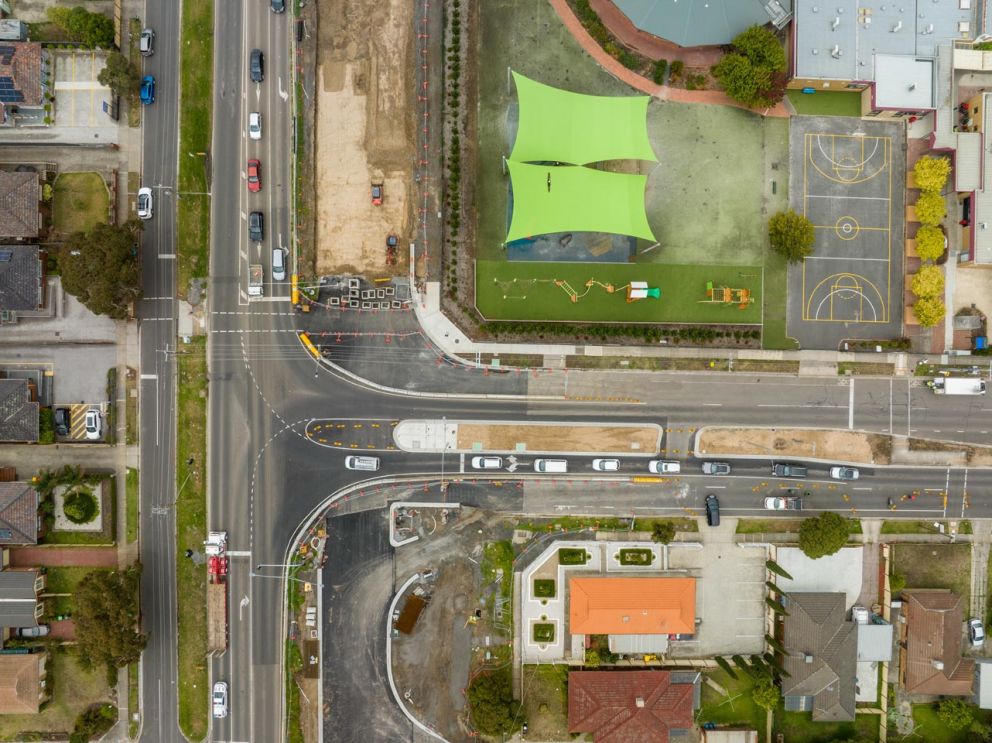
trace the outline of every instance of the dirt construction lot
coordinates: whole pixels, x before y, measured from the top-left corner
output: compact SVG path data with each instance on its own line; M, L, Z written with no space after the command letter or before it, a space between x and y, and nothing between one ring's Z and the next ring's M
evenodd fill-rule
M660 449L662 430L656 425L627 425L607 426L575 424L565 425L503 425L488 423L458 423L457 450L474 451L549 453L583 453L654 454Z
M859 432L809 429L759 429L707 428L699 432L696 449L699 456L734 455L764 457L812 457L828 460L866 464L887 464L872 448L870 436Z
M316 176L317 184L316 262L318 274L346 272L377 274L386 272L386 235L399 235L401 248L409 243L412 222L409 195L414 153L413 89L412 4L409 0L320 0L319 13L316 108ZM372 181L384 184L384 200L382 206L372 206L370 192ZM403 250L393 272L404 271Z

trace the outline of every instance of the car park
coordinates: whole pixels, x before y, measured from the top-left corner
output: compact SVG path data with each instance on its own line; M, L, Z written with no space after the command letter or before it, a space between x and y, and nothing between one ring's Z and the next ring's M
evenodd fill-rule
M153 214L153 200L152 189L148 187L142 187L138 189L137 198L137 215L139 219L146 220L151 218Z
M353 455L345 457L345 466L347 470L362 471L377 471L380 466L380 461L378 457Z
M249 159L247 162L247 186L249 191L257 193L261 190L260 167L260 161L257 159Z
M676 474L680 473L681 469L680 463L676 461L652 460L648 465L649 472L656 474Z
M70 430L70 412L68 408L61 407L54 410L54 425L56 436L65 437L69 436Z
M146 105L154 103L155 97L155 77L148 75L141 79L139 91L139 96L141 103Z
M261 242L264 237L264 218L262 212L258 211L253 211L249 213L248 222L248 233L249 239L255 242Z
M253 49L250 55L250 62L249 64L251 81L259 83L264 81L264 57L263 52L259 49Z
M798 464L788 463L773 463L771 470L772 476L791 478L805 478L807 475L807 467Z
M712 527L720 526L720 518L719 501L716 495L711 493L706 496L705 501L705 508L707 524Z
M592 467L594 471L601 472L615 472L620 470L620 461L617 459L594 459L592 462Z
M276 247L272 249L272 277L274 281L284 281L286 278L286 251L282 248Z
M702 464L701 467L702 472L707 475L722 476L731 475L731 467L728 463L722 462L713 462L707 461Z
M16 633L17 637L24 638L36 638L48 636L50 633L50 625L46 624L40 624L33 627L26 627L18 628Z
M471 466L475 469L489 470L502 468L502 458L497 456L476 456L471 459Z
M254 140L260 140L262 137L262 117L260 112L249 112L248 129L249 137Z
M142 56L151 56L154 51L154 44L155 32L150 28L146 28L141 31L139 38L139 51Z
M84 425L86 438L89 440L99 440L102 436L102 419L99 411L92 408L86 411Z
M860 476L859 469L851 467L834 466L830 468L830 478L838 480L857 480Z
M770 496L764 498L763 505L766 510L780 511L791 510L802 510L802 501L801 497L795 496Z
M212 694L211 698L212 704L212 715L216 720L228 717L228 687L227 682L219 681L213 684Z
M975 618L969 619L968 626L969 638L973 647L980 647L984 644L985 634L984 627L981 619Z

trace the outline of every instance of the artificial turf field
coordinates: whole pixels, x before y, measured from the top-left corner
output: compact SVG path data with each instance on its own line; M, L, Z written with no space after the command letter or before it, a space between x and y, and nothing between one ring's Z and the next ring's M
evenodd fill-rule
M477 265L476 299L478 308L490 320L560 321L637 323L760 324L762 312L762 270L760 266L651 264L555 263L483 261ZM706 297L706 285L709 280L715 287L748 288L755 300L744 309L731 305L701 303ZM661 299L646 299L631 303L626 303L626 291L620 289L631 281L644 281L661 290ZM555 279L566 281L579 295L586 291L586 284L590 279L617 287L612 294L595 284L576 302L572 302L566 289L551 283Z

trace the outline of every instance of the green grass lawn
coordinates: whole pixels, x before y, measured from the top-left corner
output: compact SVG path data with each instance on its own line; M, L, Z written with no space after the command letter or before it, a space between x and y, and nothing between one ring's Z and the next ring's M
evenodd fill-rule
M582 548L562 548L558 550L558 557L560 565L583 565L587 562L588 556L586 550Z
M914 732L911 736L898 736L890 726L889 740L904 741L926 741L926 743L972 743L981 739L968 730L960 731L950 730L939 718L936 704L917 704L913 706ZM992 721L992 712L975 708L973 711L975 715L975 719L987 725Z
M104 568L80 567L48 567L46 577L46 587L43 593L50 594L70 594L61 596L45 597L45 604L46 615L49 619L59 616L72 615L75 611L75 603L73 594L80 581L87 575L94 572L109 570Z
M786 712L780 708L775 712L773 733L782 733L786 741L801 741L805 743L832 743L836 741L856 740L860 743L870 743L878 740L879 719L877 715L857 715L853 722L834 723L813 721L810 713Z
M101 176L94 172L82 172L78 173L61 173L54 183L53 206L53 225L55 230L65 235L88 230L97 224L107 222L110 199L106 184Z
M513 320L546 320L660 323L664 322L713 323L758 323L761 315L761 268L739 266L704 266L648 264L559 263L506 262L484 261L478 263L477 306L490 319ZM707 282L713 282L714 287L749 288L756 299L744 309L720 304L705 303ZM626 303L624 285L639 280L661 289L661 299L647 299L632 303ZM616 288L612 293L594 284L582 298L574 303L564 287L554 284L555 280L566 282L577 293L584 293L590 279Z
M530 740L569 740L568 727L568 667L564 665L542 664L522 666L522 687L525 691L521 700L523 716L527 721L529 729L527 737Z
M726 695L722 694L704 681L701 688L701 704L696 716L697 723L701 725L708 722L714 722L721 726L736 726L753 728L758 731L760 741L765 741L766 714L764 709L755 704L751 696L752 682L743 672L738 671L738 679L733 679L724 670L706 671L708 676L726 691Z
M535 579L533 583L533 592L535 597L544 598L553 598L556 594L556 582L552 579Z
M906 589L942 588L949 589L963 598L963 605L967 608L970 602L971 544L896 544L894 548L893 572L906 578Z
M132 543L138 538L139 518L139 471L135 468L128 467L126 473L126 512L127 516L126 533L127 542Z
M817 91L812 94L805 94L800 90L794 90L790 89L785 92L799 115L815 115L861 117L861 91Z

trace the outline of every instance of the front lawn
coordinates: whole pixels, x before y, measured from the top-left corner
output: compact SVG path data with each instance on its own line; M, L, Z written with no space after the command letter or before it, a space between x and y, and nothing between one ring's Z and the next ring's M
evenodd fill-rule
M108 222L109 193L103 178L97 172L80 172L78 173L61 173L54 183L53 208L53 225L55 230L64 235L88 230L98 223Z
M534 579L534 596L538 598L554 598L556 594L556 585L554 580L548 579Z
M562 548L557 551L560 565L583 565L587 562L588 556L585 548Z
M861 117L861 91L844 92L819 90L811 94L805 94L800 90L789 90L785 92L799 115Z
M71 615L75 612L74 593L78 585L86 575L99 571L108 571L110 568L78 567L47 567L46 572L46 586L43 593L50 594L63 594L63 595L45 598L46 610L46 616L50 619L54 617Z
M568 667L564 665L542 664L522 666L522 687L525 691L522 698L523 716L529 725L527 740L569 740L568 727Z
M893 573L904 577L906 589L946 588L961 596L965 607L970 605L971 544L894 544Z
M537 643L549 643L554 641L555 635L555 626L551 623L535 623L533 626L533 641Z
M701 690L701 705L696 717L697 723L701 725L710 722L723 726L747 727L759 731L759 741L765 741L766 711L753 702L751 693L753 684L750 678L742 672L738 671L738 679L731 678L725 671L717 670L705 674L726 691L726 696L703 680Z

